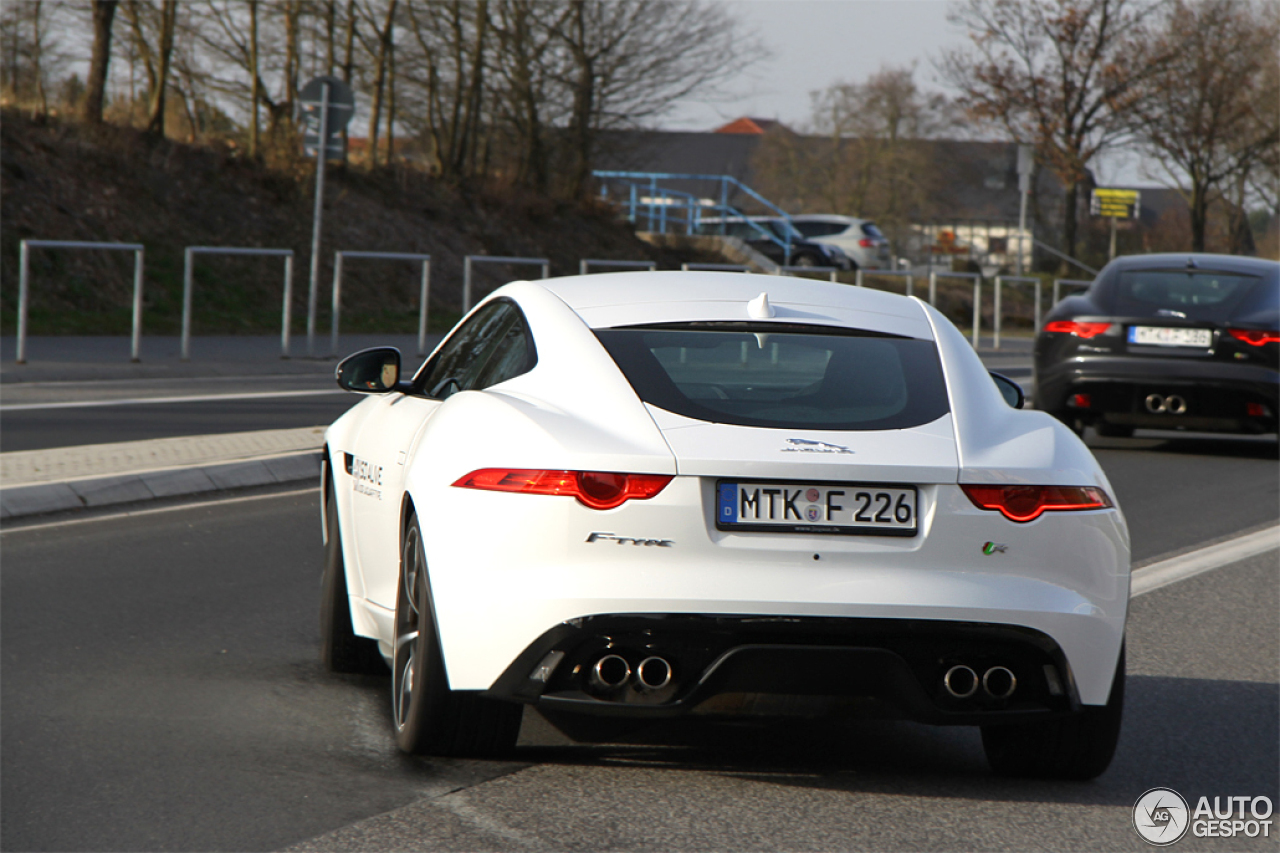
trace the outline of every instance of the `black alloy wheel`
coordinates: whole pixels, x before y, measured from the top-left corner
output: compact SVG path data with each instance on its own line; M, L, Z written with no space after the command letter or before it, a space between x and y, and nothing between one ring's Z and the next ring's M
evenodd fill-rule
M490 756L504 753L516 745L523 709L521 705L482 698L450 690L435 622L424 543L416 514L410 514L404 533L394 626L393 703L395 734L399 749L411 754Z

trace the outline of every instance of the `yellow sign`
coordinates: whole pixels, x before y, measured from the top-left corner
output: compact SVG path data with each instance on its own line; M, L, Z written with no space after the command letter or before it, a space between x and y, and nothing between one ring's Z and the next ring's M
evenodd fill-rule
M1095 188L1092 193L1091 206L1091 213L1096 216L1130 219L1136 217L1140 208L1140 192L1136 190L1109 188Z

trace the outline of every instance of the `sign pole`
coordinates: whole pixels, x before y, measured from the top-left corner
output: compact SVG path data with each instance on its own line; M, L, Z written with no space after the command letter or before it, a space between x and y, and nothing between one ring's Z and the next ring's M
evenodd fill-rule
M330 88L329 82L322 82L319 143L317 147L317 171L313 225L313 231L308 302L307 331L307 345L308 357L315 357L315 335L318 283L321 259L320 255L325 169L328 151L328 123Z

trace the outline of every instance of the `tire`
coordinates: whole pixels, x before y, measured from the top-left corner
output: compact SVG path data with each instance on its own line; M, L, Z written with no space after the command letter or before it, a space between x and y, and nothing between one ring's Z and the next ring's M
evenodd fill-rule
M518 737L523 706L451 691L437 633L422 535L415 513L409 515L403 542L396 608L392 693L395 734L398 747L407 754L497 756L513 748Z
M321 584L320 629L322 662L331 672L357 674L385 674L386 666L378 651L376 641L356 635L353 629L340 530L333 486L331 481L325 485L329 496L326 502L325 520L327 540Z
M1121 725L1125 676L1125 652L1122 646L1108 702L1104 707L1085 706L1080 713L1069 718L1029 724L983 726L981 730L983 746L990 766L997 774L1005 776L1084 780L1092 779L1104 772L1111 762L1117 745Z
M1094 424L1095 431L1099 436L1108 437L1128 438L1133 436L1135 429L1133 426L1127 425L1114 424L1101 420Z

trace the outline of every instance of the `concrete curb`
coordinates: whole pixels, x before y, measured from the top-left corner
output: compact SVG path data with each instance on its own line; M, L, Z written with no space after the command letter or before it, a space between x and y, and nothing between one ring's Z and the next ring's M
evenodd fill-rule
M280 484L319 484L321 451L308 452L192 467L99 477L73 481L34 484L3 489L0 493L0 519L10 519L90 508L96 508L192 495Z

